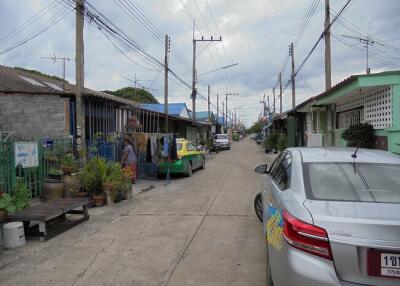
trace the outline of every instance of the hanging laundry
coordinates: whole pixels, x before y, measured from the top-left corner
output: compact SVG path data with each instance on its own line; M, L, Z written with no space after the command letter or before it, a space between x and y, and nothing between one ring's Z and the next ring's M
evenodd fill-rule
M177 148L176 135L174 134L172 139L171 142L171 146L169 154L170 154L170 158L173 162L174 161L177 159Z
M151 163L152 159L151 145L151 141L150 136L148 139L147 137L147 141L146 156L146 161L147 163Z

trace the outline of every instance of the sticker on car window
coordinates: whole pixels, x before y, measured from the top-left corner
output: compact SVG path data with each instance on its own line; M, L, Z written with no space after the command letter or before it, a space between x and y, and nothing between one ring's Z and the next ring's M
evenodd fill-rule
M269 219L266 226L267 234L267 243L268 243L278 250L278 251L282 249L283 242L283 238L282 234L283 230L283 220L281 212L277 209L269 206L268 211L268 215Z

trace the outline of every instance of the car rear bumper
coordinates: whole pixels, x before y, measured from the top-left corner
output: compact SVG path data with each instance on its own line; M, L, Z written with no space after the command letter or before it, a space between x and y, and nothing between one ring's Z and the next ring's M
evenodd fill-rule
M219 143L221 144L216 144L216 146L217 146L221 149L229 149L230 148L230 144L228 143Z
M289 285L304 286L364 286L364 284L358 284L341 281L337 276L333 262L329 260L315 256L309 254L292 247L283 241L284 245L281 251L287 252L286 253L285 261L279 262L279 269L272 270L272 275L274 283L274 286L285 286ZM273 260L273 257L269 258Z

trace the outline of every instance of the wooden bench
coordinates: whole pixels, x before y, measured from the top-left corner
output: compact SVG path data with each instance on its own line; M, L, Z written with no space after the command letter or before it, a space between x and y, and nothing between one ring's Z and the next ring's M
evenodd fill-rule
M55 199L29 207L21 211L11 215L9 217L11 221L20 221L24 223L24 230L27 237L31 236L40 238L40 241L44 241L77 225L89 219L88 208L89 202L89 198L58 198L60 199ZM67 218L67 214L74 214L82 216L78 219L73 219Z

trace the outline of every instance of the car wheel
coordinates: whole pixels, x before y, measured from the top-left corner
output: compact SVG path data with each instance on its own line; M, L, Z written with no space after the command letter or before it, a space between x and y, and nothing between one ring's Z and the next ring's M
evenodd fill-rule
M202 160L202 164L200 168L203 169L205 169L205 159L203 156Z
M273 286L272 273L271 274L270 262L268 250L268 244L266 247L266 253L267 251L266 258L267 265L266 270L266 286Z
M192 163L190 162L187 163L186 175L187 177L191 177L192 175L192 171L193 173L192 168Z
M261 193L258 193L255 198L254 201L254 207L256 214L258 218L262 223L263 219L263 213L262 198Z

